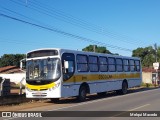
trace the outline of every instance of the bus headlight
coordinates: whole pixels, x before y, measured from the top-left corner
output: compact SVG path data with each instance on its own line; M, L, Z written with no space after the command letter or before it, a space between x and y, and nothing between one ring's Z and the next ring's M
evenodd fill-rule
M60 85L60 83L55 84L52 88L48 89L51 91L59 87Z
M27 89L30 93L32 90L27 87L26 86L26 91Z

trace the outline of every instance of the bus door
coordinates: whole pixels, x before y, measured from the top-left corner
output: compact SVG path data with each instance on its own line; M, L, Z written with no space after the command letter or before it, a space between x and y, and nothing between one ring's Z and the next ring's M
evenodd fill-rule
M66 81L70 79L73 75L75 71L75 57L73 53L63 53L62 58L62 63L63 77L63 81Z

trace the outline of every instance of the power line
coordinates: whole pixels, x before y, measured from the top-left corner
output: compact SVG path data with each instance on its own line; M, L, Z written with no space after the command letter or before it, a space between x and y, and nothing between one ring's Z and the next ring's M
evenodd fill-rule
M34 46L38 44L39 45L50 45L50 43L38 42L39 43L32 41L33 42L24 41L26 42L22 41L18 41L17 39L12 39L12 40L7 38L1 37L0 38L0 42L4 42L8 44L10 43L13 44L21 44L25 45L23 44L27 45L32 46L30 45Z
M54 6L50 6L44 3L39 2L41 1L33 0L29 0L29 3L33 3L28 5L30 5L33 6L32 4L34 4L34 8L35 6L38 10L38 8L42 10L43 12L44 10L48 13L52 14L52 15L54 14L69 21L73 21L70 23L73 23L80 24L83 28L97 33L111 38L118 39L126 43L134 44L138 45L143 44L145 44L141 42L143 41L133 39L125 35L119 34L114 31L110 31L105 29L104 28L94 24L92 24L84 20L78 18L69 14L67 14L62 11L58 10L54 8L52 7Z
M90 39L80 36L76 35L63 31L56 28L51 28L44 26L33 23L20 19L19 19L15 17L10 16L2 13L0 13L0 16L10 19L23 23L28 24L32 26L33 26L44 29L54 32L65 35L66 36L67 36L81 40L92 43L105 46L112 48L121 50L133 52L131 51L133 50L129 49L120 47L104 43Z
M8 12L16 14L23 17L28 19L31 20L38 22L40 22L36 20L23 15L23 14L18 13L7 8L0 6L2 9L8 11ZM1 11L2 11L2 10L1 9ZM3 10L3 12L4 12L4 11Z
M78 26L84 29L94 32L98 34L104 35L111 38L118 39L123 42L131 44L137 44L135 45L145 44L143 43L139 40L135 40L126 36L117 34L118 33L107 31L101 27L96 25L91 24L85 21L75 17L67 14L67 15L63 12L55 9L55 8L52 7L52 9L45 4L43 6L41 2L40 4L40 1L36 2L37 1L29 1L27 4L27 8L29 8L38 12L42 14L46 15L50 17L55 18L62 21L66 22L73 25ZM9 0L19 5L24 6L24 4L20 3L20 0L19 2L17 1ZM33 4L30 4L31 3Z
M28 19L42 24L42 23L36 20L29 17L25 16L21 14L11 10L4 7L0 6L2 8L5 10L15 14L23 17L23 18L27 18ZM97 44L104 45L104 43L97 42ZM49 27L53 27L54 26L50 26L46 25ZM119 48L121 49L120 46ZM2 11L1 9L0 11ZM43 25L45 25L44 23ZM4 11L3 10L3 12L4 12ZM107 43L107 45L108 45L108 44ZM112 48L113 48L113 47L112 46Z
M3 10L0 10L1 11L4 13L6 13L6 11L9 12L9 13L13 13L17 15L27 19L33 21L37 23L42 24L46 26L49 26L37 20L26 16L22 14L16 12L7 8L0 6ZM4 9L5 11L3 11Z

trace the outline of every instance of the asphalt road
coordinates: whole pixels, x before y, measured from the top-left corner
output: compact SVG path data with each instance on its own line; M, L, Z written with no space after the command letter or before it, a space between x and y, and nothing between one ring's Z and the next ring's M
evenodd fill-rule
M72 120L77 120L88 119L86 120L92 119L90 120L99 119L111 119L115 120L116 119L121 120L136 119L139 117L123 117L122 119L122 116L130 115L139 116L144 115L146 112L144 111L150 111L152 112L146 114L154 116L159 115L160 115L160 88L157 89L149 90L137 92L130 92L129 94L123 95L115 95L114 93L110 94L109 94L105 97L101 97L101 98L96 95L91 95L86 102L78 103L74 101L76 100L67 100L67 102L63 103L64 102L62 99L62 103L58 104L49 105L49 106L38 107L30 109L26 109L25 111L42 111L42 115L43 117L43 113L48 115L51 116L58 116L62 115L62 117L47 117L44 119L51 120L57 119L59 120L63 119ZM160 119L160 117L153 117L155 118L147 117L139 118L140 119L149 119L147 120L154 119ZM14 119L23 119L21 118L8 118L5 120ZM75 115L80 116L82 117L71 117ZM108 117L102 117L103 115L106 116L110 116ZM35 119L40 120L40 118L33 118ZM136 114L132 111L137 111L135 112L139 114ZM56 111L61 111L59 112L55 112ZM50 111L54 111L54 112L50 112ZM32 118L28 118L31 119L33 119Z

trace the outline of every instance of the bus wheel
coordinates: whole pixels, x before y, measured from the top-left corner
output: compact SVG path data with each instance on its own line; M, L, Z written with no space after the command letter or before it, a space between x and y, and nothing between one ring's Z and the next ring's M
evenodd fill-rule
M127 94L127 91L128 87L127 82L124 81L122 84L122 89L120 90L115 91L118 93L116 94L121 94L122 95Z
M127 82L123 82L122 87L122 93L123 95L128 93L127 92L128 87Z
M50 102L57 103L59 102L59 98L51 98L50 100L52 101Z
M87 95L86 87L85 86L81 86L79 92L78 100L81 102L85 101L86 99L86 93Z

